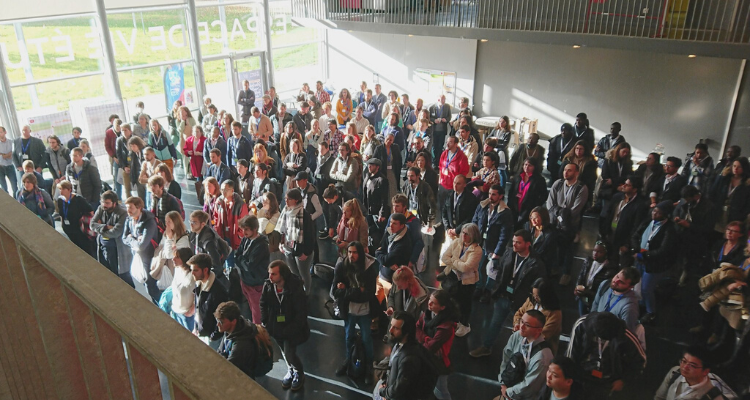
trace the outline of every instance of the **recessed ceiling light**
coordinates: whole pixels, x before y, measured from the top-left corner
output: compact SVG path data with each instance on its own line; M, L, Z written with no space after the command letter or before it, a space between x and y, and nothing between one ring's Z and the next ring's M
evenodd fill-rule
M413 37L413 35L411 34L407 35L410 37Z
M694 54L691 54L687 56L690 58L695 58L698 56Z
M574 49L578 49L581 48L581 45L575 44L573 46Z
M481 39L481 42L488 42L488 39Z

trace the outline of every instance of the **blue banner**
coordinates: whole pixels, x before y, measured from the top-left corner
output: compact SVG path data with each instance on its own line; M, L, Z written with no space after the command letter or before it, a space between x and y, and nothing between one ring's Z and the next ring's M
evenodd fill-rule
M182 64L177 64L169 67L165 70L164 77L164 86L166 101L166 108L169 112L172 108L172 106L176 100L180 100L184 106L185 102L184 97L185 93L184 70Z

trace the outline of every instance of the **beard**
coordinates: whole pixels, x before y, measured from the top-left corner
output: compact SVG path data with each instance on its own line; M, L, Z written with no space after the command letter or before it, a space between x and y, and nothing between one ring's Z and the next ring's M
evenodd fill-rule
M391 345L395 345L401 342L402 337L395 337L389 333L387 333L387 339L389 344Z

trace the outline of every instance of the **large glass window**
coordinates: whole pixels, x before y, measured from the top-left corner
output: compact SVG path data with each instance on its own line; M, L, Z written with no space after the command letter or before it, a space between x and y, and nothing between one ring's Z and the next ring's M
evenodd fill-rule
M127 110L127 115L134 115L136 102L142 101L145 107L144 111L152 117L161 117L166 116L173 105L166 102L164 79L165 70L170 66L155 67L122 71L118 73L124 106ZM195 79L193 62L181 64L183 68L184 88L183 104L196 109L199 103L195 87Z
M260 43L262 10L257 4L223 6L213 7L197 7L197 14L199 37L203 57L220 54L227 54L231 52L241 52L256 50L261 47Z
M123 67L151 64L167 61L191 59L191 54L184 10L182 7L177 9L162 10L145 12L108 14L107 18L114 48L116 63L118 68Z

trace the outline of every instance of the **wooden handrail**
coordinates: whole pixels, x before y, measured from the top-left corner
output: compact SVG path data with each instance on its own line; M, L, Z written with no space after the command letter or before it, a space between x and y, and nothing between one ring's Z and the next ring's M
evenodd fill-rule
M121 280L9 196L0 195L0 298L0 302L8 312L0 313L0 367L13 398L25 399L46 398L85 398L84 387L90 398L133 399L127 374L129 369L137 398L151 400L159 389L157 369L169 378L171 396L175 399L203 399L232 398L275 399L272 395ZM23 378L25 371L41 377L41 381ZM52 373L50 378L43 377L43 373Z

